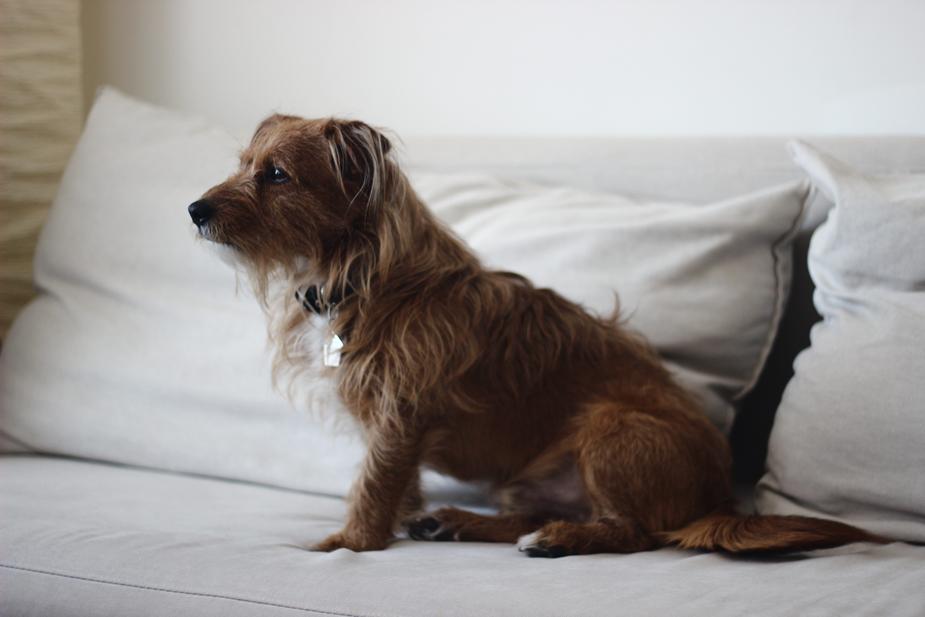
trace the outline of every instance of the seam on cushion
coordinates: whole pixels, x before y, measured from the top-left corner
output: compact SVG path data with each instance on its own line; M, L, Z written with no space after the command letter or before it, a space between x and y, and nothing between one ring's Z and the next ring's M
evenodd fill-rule
M113 581L32 568L23 567L0 563L0 568L15 570L100 584L116 586L189 596L227 600L249 604L253 604L293 610L308 613L338 617L381 617L381 615L348 613L314 609L266 601L243 598L203 592L195 592Z
M732 401L738 402L750 392L759 380L763 372L777 336L792 286L793 270L792 240L799 234L801 223L808 211L813 190L812 184L806 180L801 180L800 185L803 194L797 214L786 231L771 245L771 252L773 264L775 299L771 320L760 356L748 381L733 398ZM785 260L781 258L781 247L790 243L791 257L791 274L789 283L786 290L783 289L784 283L783 269Z

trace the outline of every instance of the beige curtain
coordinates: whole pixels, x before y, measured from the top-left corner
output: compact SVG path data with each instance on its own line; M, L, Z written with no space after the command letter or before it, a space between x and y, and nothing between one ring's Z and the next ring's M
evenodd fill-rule
M33 294L31 277L34 248L38 233L57 188L61 173L78 136L83 118L81 80L80 0L0 0L0 340L5 335L14 316Z

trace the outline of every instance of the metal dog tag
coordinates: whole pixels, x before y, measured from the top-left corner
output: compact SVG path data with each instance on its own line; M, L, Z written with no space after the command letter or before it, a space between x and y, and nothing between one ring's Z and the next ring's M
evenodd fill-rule
M323 345L323 361L325 366L330 367L336 367L340 365L341 355L341 350L343 346L343 341L337 334L333 334L331 339Z

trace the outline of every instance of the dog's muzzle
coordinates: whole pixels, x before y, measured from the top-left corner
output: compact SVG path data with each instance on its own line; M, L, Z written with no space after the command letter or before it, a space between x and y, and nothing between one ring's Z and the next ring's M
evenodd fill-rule
M204 225L211 219L215 212L215 210L211 203L204 199L201 199L194 202L188 207L188 211L193 222L196 226L201 228Z

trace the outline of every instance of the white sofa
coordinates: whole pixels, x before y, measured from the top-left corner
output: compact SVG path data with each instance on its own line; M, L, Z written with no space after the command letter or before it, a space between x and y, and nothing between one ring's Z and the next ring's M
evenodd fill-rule
M5 616L165 616L302 615L372 617L459 615L589 616L596 615L925 615L925 547L902 543L874 547L862 545L781 558L750 559L668 549L630 555L594 555L551 560L528 559L507 545L398 541L385 551L357 554L343 550L328 554L305 551L304 546L339 528L345 509L342 497L179 472L60 455L62 449L33 447L21 434L0 433L6 453L0 458L0 613ZM800 177L779 139L469 139L409 139L406 156L412 168L449 171L472 170L606 191L705 202ZM812 321L811 286L798 258L792 293L779 335L760 381L743 403L732 433L738 476L746 491L761 471L768 431L795 353L806 346ZM814 139L815 143L870 172L925 171L925 138ZM76 400L55 401L76 419L94 416ZM436 498L455 502L471 496L446 492ZM807 221L807 232L820 221L818 213Z

